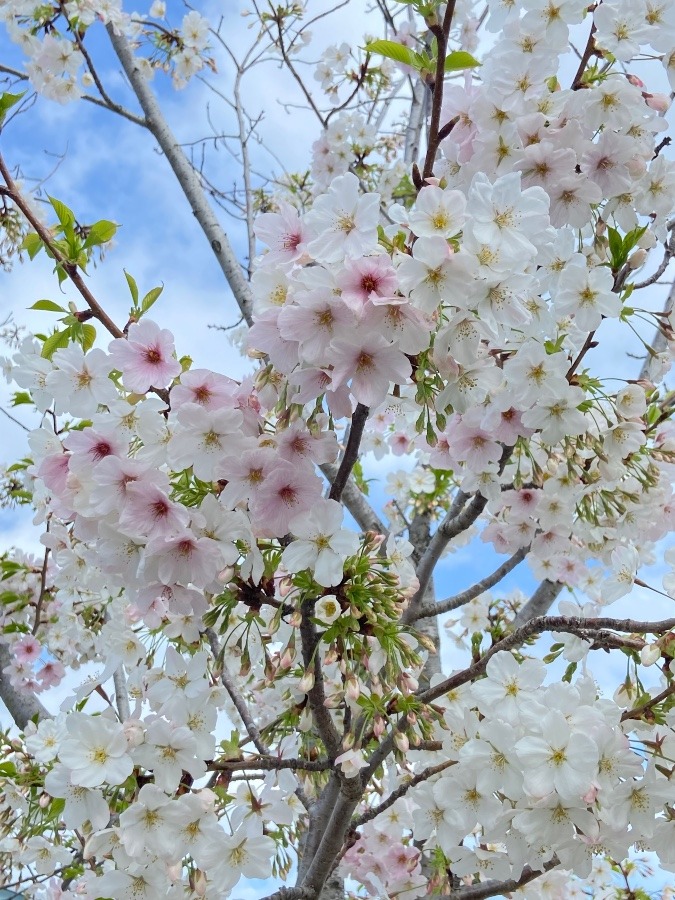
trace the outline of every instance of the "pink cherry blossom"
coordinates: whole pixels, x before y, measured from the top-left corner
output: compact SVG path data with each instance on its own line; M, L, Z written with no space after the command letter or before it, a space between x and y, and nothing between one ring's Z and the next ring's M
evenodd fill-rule
M164 387L181 372L181 367L176 359L173 337L168 330L162 329L154 322L145 318L130 326L127 339L119 338L112 341L108 348L113 366L122 372L124 384L127 390L143 393L154 387Z

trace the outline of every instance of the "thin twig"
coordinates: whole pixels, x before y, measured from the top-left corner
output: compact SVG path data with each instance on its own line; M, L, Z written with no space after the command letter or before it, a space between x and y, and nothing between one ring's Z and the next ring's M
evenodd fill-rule
M547 861L540 870L534 870L528 866L523 869L521 875L516 879L510 879L503 881L490 880L477 884L463 887L452 891L449 896L449 900L484 900L488 898L510 893L540 877L544 874L560 865L559 859L555 855L551 860Z
M31 429L17 419L13 416L6 410L2 407L0 407L0 412L2 413L10 420L15 424L24 430L24 431L29 432Z
M352 470L358 458L359 449L363 433L370 409L359 402L352 416L349 436L344 455L330 489L329 498L339 501Z
M48 591L46 585L50 547L45 547L43 562L41 569L40 578L40 590L35 609L35 618L31 633L35 636L39 630L41 613ZM47 521L46 532L49 532L49 523Z
M448 768L457 764L457 760L447 760L434 766L428 767L411 778L392 792L385 800L376 806L369 809L351 821L352 827L356 828L375 818L392 806L396 801L402 797L411 789L420 783L441 772Z
M675 680L665 689L657 695L639 706L629 710L624 711L621 717L621 722L631 719L640 719L645 712L651 711L653 707L675 694Z
M503 563L492 573L466 590L454 596L438 602L419 607L408 622L413 622L419 619L445 613L456 609L468 603L497 584L523 560L529 550L529 546L517 551L507 560Z

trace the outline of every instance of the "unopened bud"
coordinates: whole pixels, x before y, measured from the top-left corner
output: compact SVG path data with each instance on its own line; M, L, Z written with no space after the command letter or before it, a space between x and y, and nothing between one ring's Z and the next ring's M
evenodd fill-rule
M300 680L299 685L299 690L305 693L309 692L314 686L315 680L314 672L308 669L304 674Z
M357 677L352 674L346 679L345 688L346 696L351 700L357 700L360 695L360 685Z
M671 103L670 99L666 94L660 93L652 93L643 92L643 96L648 107L663 115L668 111Z
M657 662L661 655L661 650L658 644L647 644L641 649L640 656L642 665L646 667L650 666Z
M409 749L409 741L406 735L401 732L397 732L394 737L394 742L396 746L401 752L406 753Z
M627 262L629 268L633 270L639 269L643 265L647 258L648 254L646 250L642 249L637 249L632 253Z

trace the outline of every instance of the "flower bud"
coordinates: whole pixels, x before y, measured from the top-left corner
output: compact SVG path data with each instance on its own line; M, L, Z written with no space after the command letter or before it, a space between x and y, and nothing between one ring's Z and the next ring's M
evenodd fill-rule
M641 267L646 260L648 255L646 250L642 249L637 249L632 253L627 262L629 269L635 270Z
M128 719L123 724L123 731L129 748L134 748L140 746L144 741L144 728L141 722L136 719Z
M409 741L406 735L401 732L397 732L394 737L394 742L396 746L401 752L406 753L409 749Z
M346 680L345 685L345 691L347 698L356 701L360 695L360 687L358 679L354 674L350 674Z
M298 686L300 691L304 693L308 692L314 687L315 679L314 672L311 670L306 670L300 681Z
M668 111L671 102L669 97L665 94L661 93L650 93L644 92L643 96L648 107L663 115Z
M641 664L646 667L650 666L657 662L661 655L661 648L655 643L653 644L645 644L645 645L640 652Z

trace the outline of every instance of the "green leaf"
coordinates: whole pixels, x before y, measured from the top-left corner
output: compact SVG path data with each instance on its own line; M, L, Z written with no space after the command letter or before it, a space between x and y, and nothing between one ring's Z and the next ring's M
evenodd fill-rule
M152 289L146 294L141 303L141 313L144 314L149 310L159 297L163 291L163 284L162 286L156 287Z
M453 51L446 56L444 67L445 72L459 71L464 69L476 67L482 64L469 53L465 51Z
M21 405L29 405L33 402L29 392L18 391L13 394L11 401L11 406L14 407Z
M139 294L137 284L133 276L129 274L125 269L124 272L129 288L134 306L137 306Z
M87 352L93 346L96 336L96 330L94 326L90 324L82 324L82 339L81 341L84 352Z
M565 672L562 677L562 681L569 683L571 683L571 679L577 668L578 664L577 662L573 662L568 665Z
M91 225L88 235L84 243L84 247L87 248L106 243L114 237L118 227L116 223L106 220L101 220Z
M49 299L41 299L34 304L28 309L67 313L67 310Z
M608 229L608 242L613 264L613 268L617 268L623 263L622 259L623 241L617 229L610 227Z
M421 68L420 61L420 57L414 51L407 47L393 41L383 40L377 40L366 45L364 49L370 53L374 53L407 65L417 69Z
M57 350L67 347L70 342L70 335L68 330L64 331L57 331L48 337L44 342L41 354L42 358L50 359Z
M72 226L75 222L75 218L74 214L64 203L57 199L47 196L53 208L62 227Z
M8 110L19 102L24 96L26 92L16 94L8 93L8 92L0 95L0 124L3 121Z
M637 227L626 234L623 240L623 250L627 257L630 252L636 245L647 229L648 226L644 226L640 227Z
M21 245L21 250L26 250L28 253L31 260L34 259L37 254L43 247L43 242L36 232L29 232L25 237Z

